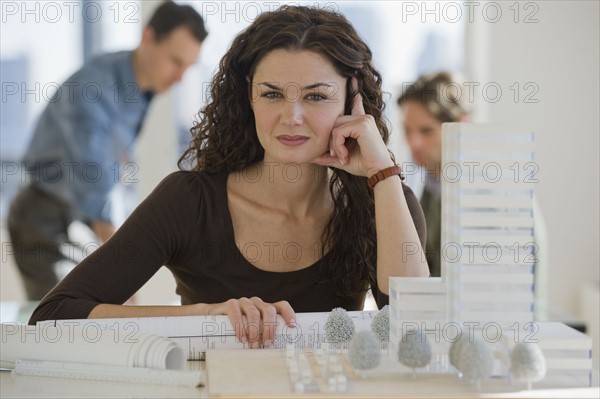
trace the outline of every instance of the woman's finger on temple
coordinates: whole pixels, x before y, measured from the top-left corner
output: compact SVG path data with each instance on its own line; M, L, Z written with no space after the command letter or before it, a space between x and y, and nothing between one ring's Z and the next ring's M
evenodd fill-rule
M359 91L358 82L357 78L356 77L352 77L352 85L353 91L357 93L353 100L353 103L351 113L353 115L365 115L365 112L363 103L362 96Z

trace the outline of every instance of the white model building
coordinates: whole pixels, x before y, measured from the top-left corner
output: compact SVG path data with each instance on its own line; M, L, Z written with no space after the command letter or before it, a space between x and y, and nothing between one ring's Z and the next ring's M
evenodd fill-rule
M529 131L479 124L449 123L443 125L442 142L442 235L441 262L442 278L448 289L449 316L451 320L464 321L494 322L508 328L516 323L522 324L533 321L534 299L534 266L536 247L533 234L533 198L537 177L537 166L534 155L534 134Z
M445 123L442 129L442 187L441 278L390 278L390 354L395 352L403 333L417 325L428 333L439 370L448 367L447 351L458 330L465 335L471 329L494 346L496 362L494 375L506 374L506 354L516 342L538 339L548 361L548 371L578 373L585 378L591 374L591 339L561 323L534 323L534 281L535 255L538 249L534 239L533 196L538 177L534 149L534 135L531 131L485 124Z

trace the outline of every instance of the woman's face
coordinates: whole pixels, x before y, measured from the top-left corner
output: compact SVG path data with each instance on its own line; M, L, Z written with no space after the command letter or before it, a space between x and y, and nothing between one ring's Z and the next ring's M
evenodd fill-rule
M433 170L437 163L441 162L441 123L428 111L424 105L417 101L407 101L402 107L406 139L411 151L413 159L418 165L426 167Z
M330 62L318 54L310 51L291 51L279 49L270 52L259 62L252 78L251 106L254 113L258 138L265 151L265 161L303 164L311 161L329 150L329 139L336 119L344 113L346 90L346 79L337 73Z

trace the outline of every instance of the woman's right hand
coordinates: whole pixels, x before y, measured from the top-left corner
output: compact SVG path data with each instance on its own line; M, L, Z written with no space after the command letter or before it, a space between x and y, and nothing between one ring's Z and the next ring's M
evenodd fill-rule
M256 297L249 298L244 297L237 299L231 299L226 302L208 305L208 315L228 315L235 330L237 339L241 342L248 343L251 349L256 349L262 347L268 348L273 343L277 322L276 315L280 313L288 327L295 328L295 313L290 304L286 301L281 301L274 303L267 303ZM242 317L245 316L246 322Z

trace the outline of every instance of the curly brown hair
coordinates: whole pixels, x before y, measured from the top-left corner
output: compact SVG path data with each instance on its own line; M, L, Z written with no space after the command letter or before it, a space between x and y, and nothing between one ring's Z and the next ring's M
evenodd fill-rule
M334 11L301 6L283 6L274 11L261 14L249 27L238 35L220 62L218 70L211 83L209 103L200 111L199 119L191 129L193 140L178 162L181 170L186 163L191 170L208 172L239 171L264 158L264 150L258 140L251 103L251 83L254 70L261 59L273 50L282 49L293 51L305 50L317 53L330 61L338 73L346 79L345 113L350 114L352 100L357 93L352 88L351 77L356 77L366 113L372 115L384 141L388 143L389 131L383 116L384 104L381 87L382 79L372 62L372 52L345 17ZM376 245L375 214L373 192L368 187L365 177L357 176L331 167L331 178L329 183L334 209L321 237L323 257L328 249L328 268L331 281L340 297L354 296L376 285Z

